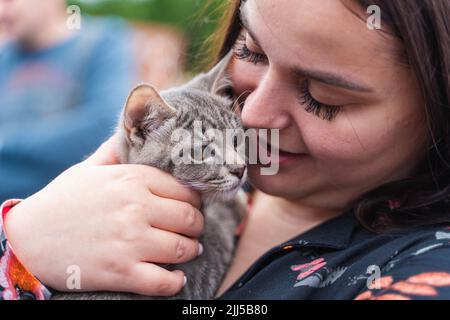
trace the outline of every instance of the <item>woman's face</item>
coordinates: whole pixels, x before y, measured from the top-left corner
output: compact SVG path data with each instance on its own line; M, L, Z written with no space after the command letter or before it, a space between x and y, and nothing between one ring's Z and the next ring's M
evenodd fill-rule
M249 93L241 112L244 125L250 128L279 129L281 159L279 172L275 175L260 175L260 165L250 165L248 174L255 187L269 194L293 200L299 200L306 205L338 210L363 193L389 181L397 180L409 176L424 157L428 141L424 110L419 88L412 71L403 65L400 58L401 44L394 38L376 30L372 30L340 1L332 0L246 0L241 13L244 27L243 35L236 46L236 54L231 73L236 95Z

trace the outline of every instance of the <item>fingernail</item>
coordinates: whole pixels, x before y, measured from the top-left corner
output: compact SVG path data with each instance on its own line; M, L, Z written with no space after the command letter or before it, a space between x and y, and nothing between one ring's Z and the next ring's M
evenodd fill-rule
M199 244L198 256L199 256L203 253L204 249L203 245L200 243Z
M185 275L184 277L183 288L187 283L187 278Z

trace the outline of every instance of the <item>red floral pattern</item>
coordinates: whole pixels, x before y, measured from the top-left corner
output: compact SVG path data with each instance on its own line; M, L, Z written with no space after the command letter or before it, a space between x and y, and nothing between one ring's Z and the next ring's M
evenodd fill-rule
M382 291L380 295L375 295L374 290L369 290L362 293L355 298L357 300L408 300L413 298L410 296L435 297L439 296L436 287L450 286L450 273L444 272L425 272L409 277L408 279L396 282L393 281L392 277L384 277L380 279ZM388 290L389 290L389 293L383 293Z

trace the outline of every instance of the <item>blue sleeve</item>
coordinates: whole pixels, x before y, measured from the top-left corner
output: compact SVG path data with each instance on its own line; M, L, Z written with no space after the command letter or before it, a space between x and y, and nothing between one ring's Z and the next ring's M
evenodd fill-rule
M406 256L399 259L394 259L387 264L381 271L379 280L375 278L372 283L373 287L364 289L356 298L358 300L450 300L450 230L437 231L432 239L427 243L421 245Z
M110 30L96 44L86 69L81 91L80 104L62 112L45 118L34 123L30 122L25 124L26 130L13 130L0 141L0 176L3 180L0 184L0 202L12 198L24 198L34 193L50 182L50 180L72 165L84 159L87 155L95 150L113 131L126 98L134 80L134 68L126 41L128 31Z

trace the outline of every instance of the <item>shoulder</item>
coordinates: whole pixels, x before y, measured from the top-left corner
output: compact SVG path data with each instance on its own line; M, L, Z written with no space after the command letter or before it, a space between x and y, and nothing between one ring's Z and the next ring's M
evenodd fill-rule
M78 45L82 52L87 52L90 59L91 68L99 68L102 66L121 68L125 70L131 69L132 65L132 60L133 48L130 44L130 39L133 39L133 31L126 21L118 18L104 17L106 18L83 17L81 33L80 31Z
M450 226L440 226L436 227L422 227L411 229L397 233L387 234L386 237L392 237L392 243L398 248L396 257L401 260L419 257L425 254L428 256L432 256L439 252L450 250ZM444 259L450 261L450 255Z
M378 279L374 277L373 288L365 291L360 294L356 299L450 299L450 227L429 227L425 228L418 228L397 234L385 235L385 237L393 237L389 243L397 248L395 253L387 264L381 268Z

